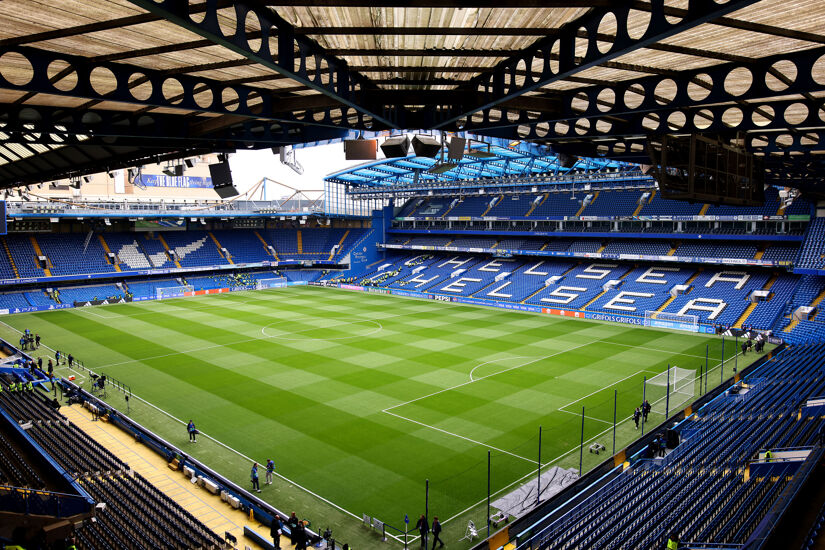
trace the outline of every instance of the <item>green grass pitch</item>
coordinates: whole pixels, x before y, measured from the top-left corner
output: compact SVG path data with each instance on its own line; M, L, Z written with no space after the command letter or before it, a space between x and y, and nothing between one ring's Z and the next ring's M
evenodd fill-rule
M492 487L495 492L535 472L538 452L538 429L542 426L542 462L577 466L583 406L585 439L602 442L611 451L614 389L618 396L618 419L626 419L641 400L643 380L663 371L668 364L699 369L709 344L712 386L719 382L720 338L477 307L311 287L292 288L11 316L3 321L16 329L29 328L41 334L45 345L72 353L89 367L130 384L134 394L183 421L193 418L201 432L261 463L271 456L282 475L358 516L364 513L400 527L405 513L414 520L423 510L425 478L430 480L430 513L448 519L486 498L488 449L492 457ZM168 432L173 442L198 457L200 449L188 445L184 427L175 424ZM239 458L232 474L246 486L248 464ZM620 438L625 442L638 432L624 430ZM289 507L272 494L275 506ZM726 356L735 354L732 341Z

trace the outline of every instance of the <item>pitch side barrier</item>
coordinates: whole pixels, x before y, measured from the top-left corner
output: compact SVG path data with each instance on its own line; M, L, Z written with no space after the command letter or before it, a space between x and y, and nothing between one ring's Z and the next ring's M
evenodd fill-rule
M682 421L712 401L724 395L728 389L745 377L754 373L768 361L784 350L785 343L767 353L757 361L726 380L721 384L653 428L649 432L597 466L578 480L525 516L515 520L472 548L472 550L502 550L505 545L514 541L518 550L538 550L543 547L542 532L563 518L566 513L587 501L612 482L628 467L646 459L651 441L666 429L678 429Z
M321 286L373 293L390 294L398 296L483 306L495 307L503 309L585 319L640 326L644 326L645 317L608 313L550 308L534 305L509 302L500 302L486 299L438 294L390 288L376 287L337 283L333 281L309 282L313 286ZM695 332L707 334L716 334L713 326L699 324L696 328ZM668 328L680 328L674 325Z
M42 283L48 283L53 284L63 282L86 281L100 279L118 279L164 275L208 273L215 271L234 271L240 269L262 268L307 267L303 260L284 260L280 261L271 261L248 263L241 263L179 268L163 268L147 270L137 270L117 272L93 273L89 274L57 275L49 277L35 277L8 279L0 279L0 286ZM323 268L340 265L340 262L325 260L311 260L311 266L323 266Z
M8 315L20 313L27 313L72 308L135 302L154 300L159 299L155 296L135 296L133 297L126 297L109 300L95 300L79 301L69 304L57 304L46 306L37 306L0 309L0 315ZM207 289L187 292L183 292L168 296L165 298L176 298L218 294L251 289L235 287L237 288L229 288ZM291 281L286 283L286 286L304 286L308 284L306 281Z
M139 442L147 446L170 462L177 459L179 469L189 468L198 476L215 485L219 495L223 490L231 497L237 498L245 512L251 511L259 522L269 526L277 514L285 525L289 516L267 503L210 468L201 462L189 456L172 444L119 411L107 403L90 394L69 380L61 379L60 383L64 391L71 389L76 397L97 407L101 416L106 415L108 420L130 434ZM307 529L310 541L314 545L321 541L322 537L314 531ZM284 525L284 532L289 535L289 527Z

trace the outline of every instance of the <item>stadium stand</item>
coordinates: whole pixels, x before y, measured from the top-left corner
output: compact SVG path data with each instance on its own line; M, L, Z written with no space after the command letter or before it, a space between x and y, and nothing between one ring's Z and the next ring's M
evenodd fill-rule
M808 269L821 269L825 268L825 218L816 218L811 222L807 236L796 263L797 267Z
M663 548L671 531L677 533L684 547L699 548L746 544L793 475L800 462L771 461L764 458L765 449L803 449L817 441L822 425L821 417L803 414L806 400L825 391L825 345L817 344L784 351L746 378L746 393L724 392L676 427L681 441L663 458L654 458L646 450L631 459L632 465L628 470L616 469L578 504L560 515L531 539L542 549L603 547L608 541L611 548Z
M106 504L96 510L95 521L87 521L75 530L76 544L80 549L116 548L223 548L224 541L188 512L117 458L49 405L40 391L28 392L9 392L7 384L3 384L6 391L0 392L0 407L22 423L32 423L27 432L59 465L72 474L96 502ZM0 475L23 487L42 488L44 484L42 480L6 439L0 433Z
M28 277L44 277L45 273L38 263L37 255L29 237L20 235L8 235L4 237L11 259L17 272L21 278Z

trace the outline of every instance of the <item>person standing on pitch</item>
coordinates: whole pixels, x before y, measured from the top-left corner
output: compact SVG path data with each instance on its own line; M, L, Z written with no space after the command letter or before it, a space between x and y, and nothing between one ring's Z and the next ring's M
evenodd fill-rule
M416 529L419 531L421 539L421 547L426 549L429 530L429 525L427 520L424 514L422 514L416 525Z
M437 516L434 516L432 525L433 543L432 549L435 550L437 541L440 545L441 548L444 544L439 537L441 530L441 526Z
M642 405L642 413L644 418L644 422L647 423L648 419L648 416L651 410L651 406L648 401L649 400L644 400L643 404Z
M274 470L274 462L272 459L268 459L266 466L266 484L271 486Z
M196 442L196 436L198 432L192 419L191 418L187 426L187 430L189 435L189 438L190 442Z
M261 491L259 485L258 466L257 462L254 462L251 471L251 475L252 489L260 494Z
M639 427L639 422L641 417L641 413L639 407L637 407L634 412L633 415L633 419L635 423L635 428L638 429Z

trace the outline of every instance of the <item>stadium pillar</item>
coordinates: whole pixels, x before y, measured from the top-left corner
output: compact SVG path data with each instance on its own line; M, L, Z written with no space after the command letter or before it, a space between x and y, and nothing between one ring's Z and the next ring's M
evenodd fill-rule
M581 478L582 474L583 454L584 432L585 408L583 405L582 410L581 436L580 443L580 456L579 475Z
M612 455L616 456L615 455L616 433L617 399L617 391L618 390L614 389L614 405L613 428L613 442Z
M537 477L537 506L540 502L540 487L541 465L541 454L542 432L542 426L539 426L538 447Z
M488 454L487 483L487 515L486 513L487 521L487 538L491 537L490 536L490 526L491 522L490 518L491 504L491 452L492 451L488 450Z
M665 419L667 419L669 415L669 398L670 388L669 384L670 380L670 366L668 363L667 372L667 380L666 403L666 410Z
M643 385L643 401L642 406L644 409L644 403L646 400L646 376L644 376ZM642 436L644 435L645 421L645 416L646 415L642 414Z

